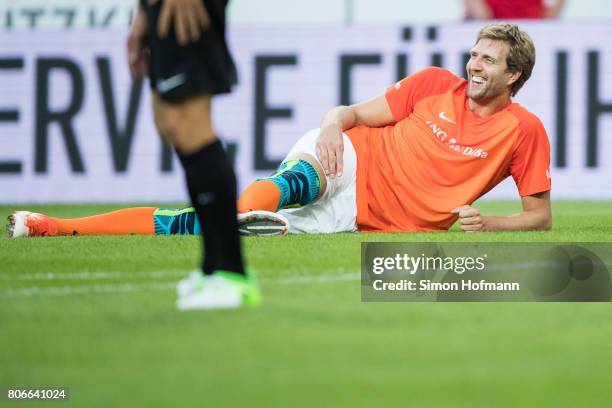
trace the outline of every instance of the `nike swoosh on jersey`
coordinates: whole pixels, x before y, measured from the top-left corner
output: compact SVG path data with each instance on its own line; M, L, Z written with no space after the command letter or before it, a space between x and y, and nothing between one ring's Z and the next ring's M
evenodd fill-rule
M456 124L456 122L449 118L445 116L445 115L443 111L439 113L439 118L440 118L451 123Z
M181 73L168 78L158 81L156 87L158 92L163 93L167 92L183 84L186 80L185 74Z

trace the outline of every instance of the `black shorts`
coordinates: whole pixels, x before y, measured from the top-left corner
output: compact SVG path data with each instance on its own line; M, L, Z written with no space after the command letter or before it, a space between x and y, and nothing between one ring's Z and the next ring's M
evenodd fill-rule
M237 72L225 39L225 23L227 0L202 0L210 17L210 27L203 32L198 42L191 42L185 46L179 46L175 36L174 25L170 26L169 35L163 39L159 39L157 27L161 6L164 0L159 1L154 5L149 5L147 0L142 0L140 4L146 10L149 30L149 44L151 53L149 64L149 72L151 87L165 100L171 102L179 102L196 95L211 95L230 92L231 88L237 81Z

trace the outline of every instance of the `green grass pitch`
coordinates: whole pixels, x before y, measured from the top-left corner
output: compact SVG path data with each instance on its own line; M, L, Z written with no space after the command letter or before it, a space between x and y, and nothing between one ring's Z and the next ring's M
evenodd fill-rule
M552 232L466 234L455 229L449 233L423 234L343 234L244 239L248 263L258 270L265 298L260 308L252 310L178 313L175 309L174 284L197 264L199 241L193 237L69 237L8 240L3 226L0 241L0 387L69 387L70 400L57 406L102 407L312 407L433 406L452 407L609 406L611 397L612 325L610 303L361 303L358 277L361 241L612 242L612 202L559 202L554 204L554 228ZM77 216L115 209L117 205L77 206L25 206L57 216ZM519 203L484 202L479 206L485 214L518 212ZM3 206L0 211L3 220L16 206ZM18 407L41 405L19 402Z

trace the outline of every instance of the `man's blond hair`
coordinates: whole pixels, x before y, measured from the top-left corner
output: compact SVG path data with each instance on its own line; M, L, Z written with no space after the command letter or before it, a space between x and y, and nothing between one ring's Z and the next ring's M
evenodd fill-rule
M514 72L521 71L522 73L518 79L510 86L511 96L516 95L519 90L529 78L531 76L535 63L535 47L529 35L525 32L520 30L517 25L502 23L494 23L484 27L479 31L476 43L482 39L498 40L506 42L509 46L509 50L506 61L508 72Z

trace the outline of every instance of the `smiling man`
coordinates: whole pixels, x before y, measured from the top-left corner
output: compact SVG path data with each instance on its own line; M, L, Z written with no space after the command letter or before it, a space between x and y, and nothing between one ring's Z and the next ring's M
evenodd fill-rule
M391 86L384 94L362 103L333 108L326 114L320 127L305 134L292 149L275 174L250 184L238 200L238 220L240 233L248 235L274 235L288 232L299 233L426 231L446 231L459 219L463 231L548 230L552 225L550 202L550 148L546 131L537 117L511 99L530 77L535 63L535 48L529 36L514 24L491 24L480 30L466 67L468 80L461 78L444 69L429 68L416 73ZM9 235L48 235L112 233L191 234L200 229L192 210L161 210L154 208L121 210L115 213L81 219L59 220L24 212L17 213L10 217ZM511 216L484 216L471 204L509 176L513 176L524 210Z
M481 29L466 67L468 77L467 81L444 69L428 68L404 79L388 89L385 94L355 105L335 107L326 114L320 128L305 135L292 150L287 161L299 159L317 169L321 183L317 201L301 208L282 211L295 232L379 231L447 231L458 218L463 231L547 230L552 227L550 203L550 147L546 131L538 118L511 99L530 77L535 63L535 48L528 34L511 24L490 24ZM509 176L514 178L522 203L523 212L510 216L484 216L471 204ZM239 210L248 211L250 202L263 180L250 186L240 200ZM275 211L276 200L263 209ZM282 193L279 208L288 204ZM277 176L270 179L280 185ZM249 229L243 222L242 231Z

